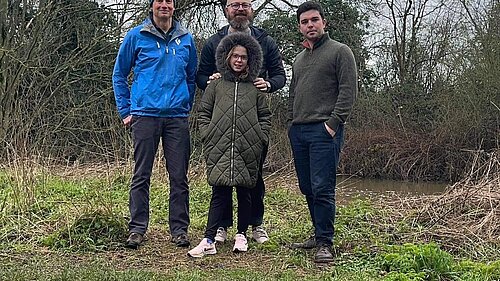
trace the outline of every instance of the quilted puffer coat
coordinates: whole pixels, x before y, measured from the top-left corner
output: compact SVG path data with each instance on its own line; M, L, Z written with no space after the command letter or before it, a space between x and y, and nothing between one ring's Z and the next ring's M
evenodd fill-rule
M262 52L257 41L249 35L241 33L234 33L225 37L218 46L216 52L216 59L218 71L222 74L222 78L211 82L205 91L199 106L199 127L203 143L206 162L208 183L213 186L231 186L254 187L256 183L263 146L268 144L269 137L271 113L267 105L265 94L261 92L253 85L253 81L257 76L262 64ZM231 49L238 45L246 47L248 56L248 77L241 79L237 78L225 60Z

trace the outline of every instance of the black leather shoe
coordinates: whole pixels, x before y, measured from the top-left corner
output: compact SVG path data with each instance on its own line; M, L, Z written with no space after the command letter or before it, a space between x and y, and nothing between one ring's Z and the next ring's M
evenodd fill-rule
M319 263L327 263L335 261L331 252L331 248L329 246L323 245L319 245L318 248L314 258L314 262Z
M314 236L311 236L311 237L304 241L305 242L292 243L291 246L292 249L312 249L316 247L316 241Z
M187 234L182 234L172 237L171 241L178 247L188 247L190 246L190 242L188 238Z
M139 233L131 232L126 242L126 247L132 249L138 249L141 244L143 243L144 239L143 235Z

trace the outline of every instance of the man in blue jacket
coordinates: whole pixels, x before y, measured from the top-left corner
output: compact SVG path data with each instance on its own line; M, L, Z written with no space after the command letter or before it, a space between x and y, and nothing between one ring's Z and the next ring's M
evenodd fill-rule
M286 78L280 52L274 39L263 29L252 26L253 17L254 15L251 0L228 0L226 4L225 14L229 24L225 26L207 40L202 50L199 67L196 79L197 86L203 90L207 87L211 80L220 78L220 74L217 72L215 60L215 51L222 38L228 34L234 32L243 32L251 35L258 41L262 49L263 55L263 64L258 78L254 80L254 84L260 91L269 93L276 91L282 88L285 84ZM264 149L256 187L252 189L252 214L251 218L252 232L252 238L259 243L264 243L269 239L267 233L262 226L264 211L264 200L265 185L262 176L262 168L267 152L267 145ZM227 237L227 227L232 226L232 209L224 210L224 216L222 225L218 229L215 239L218 242L224 242Z
M129 194L129 208L130 212L129 233L126 246L135 249L143 242L149 221L149 194L150 180L154 159L161 139L170 185L169 210L169 224L172 241L178 246L185 247L189 246L187 231L189 223L189 192L187 174L191 146L190 141L188 117L194 101L197 59L195 43L191 34L177 21L173 20L174 0L150 0L150 16L140 25L130 30L125 37L121 45L117 56L113 74L113 86L117 108L125 126L131 126L134 145L134 158L135 166ZM128 76L133 71L132 85L129 89Z

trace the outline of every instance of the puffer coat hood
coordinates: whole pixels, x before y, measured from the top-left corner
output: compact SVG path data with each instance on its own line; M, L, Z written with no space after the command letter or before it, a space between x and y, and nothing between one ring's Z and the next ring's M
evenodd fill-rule
M250 82L254 80L258 77L263 61L261 48L257 40L248 34L240 32L235 32L224 37L219 44L216 50L216 64L218 72L220 72L225 80L232 81L236 81L237 79L229 66L226 62L226 58L231 49L239 45L244 47L247 49L248 59L248 76L240 80L243 82Z

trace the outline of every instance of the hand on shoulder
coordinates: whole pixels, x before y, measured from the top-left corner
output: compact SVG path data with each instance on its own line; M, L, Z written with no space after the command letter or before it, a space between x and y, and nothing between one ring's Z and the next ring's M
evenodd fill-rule
M271 87L270 82L267 81L262 78L256 78L254 81L254 86L260 90L260 91L265 92L269 92L269 91Z
M215 73L209 76L209 80L207 81L207 85L210 84L211 81L216 80L221 78L221 74L219 73Z

